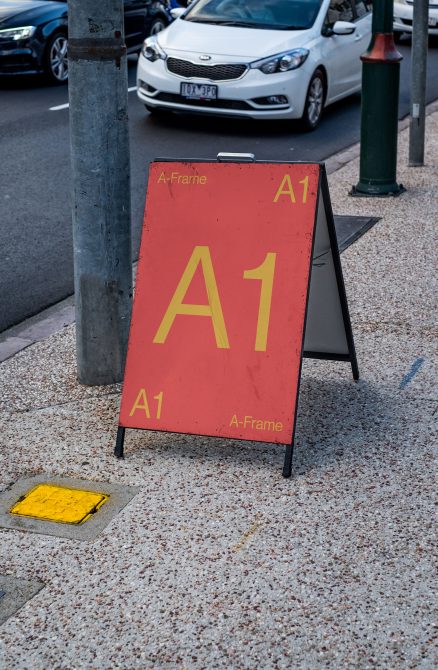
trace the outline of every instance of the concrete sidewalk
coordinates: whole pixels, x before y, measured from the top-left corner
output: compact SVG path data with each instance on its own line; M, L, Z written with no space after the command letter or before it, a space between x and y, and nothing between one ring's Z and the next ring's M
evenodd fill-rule
M45 585L0 627L0 667L10 670L45 669L271 670L298 668L387 668L432 669L438 666L436 599L436 530L433 513L436 496L437 377L436 360L438 172L438 115L436 111L427 117L426 166L407 168L407 129L400 132L398 178L408 190L402 197L384 199L350 198L347 193L360 174L354 150L329 162L336 169L329 177L334 212L382 217L381 221L341 256L361 374L360 383L353 384L348 364L306 360L303 369L293 479L281 478L284 449L272 445L128 430L126 442L127 458L120 463L113 456L120 387L90 388L80 386L75 379L74 324L22 350L0 365L1 491L21 478L41 474L102 482L137 487L140 491L92 542L0 528L1 574Z

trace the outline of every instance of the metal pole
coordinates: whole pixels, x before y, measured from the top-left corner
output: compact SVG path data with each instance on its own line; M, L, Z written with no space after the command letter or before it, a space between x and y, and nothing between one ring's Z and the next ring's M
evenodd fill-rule
M373 7L372 39L367 51L361 58L363 64L361 124L360 171L359 183L352 189L351 194L361 196L376 196L397 195L405 190L396 181L399 87L401 54L395 48L393 37L393 0L375 0Z
M426 76L428 45L428 0L415 0L413 14L412 54L411 69L411 111L409 145L409 166L420 166L424 164L425 117L426 81Z
M89 386L114 383L122 380L129 329L132 293L131 235L130 228L130 169L127 100L127 74L126 47L124 43L123 4L121 0L68 0L69 36L68 46L71 156L73 178L73 221L78 381Z

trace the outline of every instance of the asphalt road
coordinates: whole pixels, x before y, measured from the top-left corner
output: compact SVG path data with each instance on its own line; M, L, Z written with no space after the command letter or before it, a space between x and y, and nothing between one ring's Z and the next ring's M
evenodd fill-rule
M67 104L67 87L48 87L42 79L19 79L0 81L0 250L0 332L68 296L73 292L73 271L71 222L68 108L50 109ZM149 161L155 157L196 158L213 158L220 151L253 152L258 159L287 160L323 160L338 151L358 141L360 132L360 97L355 96L327 109L321 126L315 132L302 134L292 122L250 122L246 120L210 119L199 117L174 116L158 119L149 116L132 90L129 94L132 181L133 252L136 256L139 243ZM400 50L404 56L401 72L400 118L409 114L410 45L401 45ZM429 48L427 97L430 102L438 97L438 42ZM129 63L129 86L135 85L135 61Z

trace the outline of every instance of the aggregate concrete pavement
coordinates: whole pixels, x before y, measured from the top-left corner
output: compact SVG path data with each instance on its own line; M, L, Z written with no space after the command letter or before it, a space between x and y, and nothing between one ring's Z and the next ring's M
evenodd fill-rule
M121 462L112 457L121 387L84 388L75 381L74 323L30 345L0 365L1 491L21 478L41 473L139 487L138 494L92 543L0 528L3 575L46 584L43 588L0 627L0 665L9 669L78 669L245 670L344 668L403 668L428 670L437 667L436 528L433 515L436 484L437 393L436 388L436 285L438 149L438 111L427 116L426 165L420 168L407 168L407 129L400 132L398 178L408 190L400 198L349 198L348 191L358 179L357 149L331 160L330 191L336 213L383 217L370 231L341 255L362 379L355 385L347 364L305 360L303 367L293 478L281 478L283 449L272 445L190 436L127 431L127 458Z

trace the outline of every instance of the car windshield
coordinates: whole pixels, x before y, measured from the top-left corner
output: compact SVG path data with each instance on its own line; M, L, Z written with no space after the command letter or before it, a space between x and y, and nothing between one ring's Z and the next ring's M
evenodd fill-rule
M322 0L198 0L182 18L187 21L220 25L265 29L284 30L297 30L310 28L313 24L319 11Z

